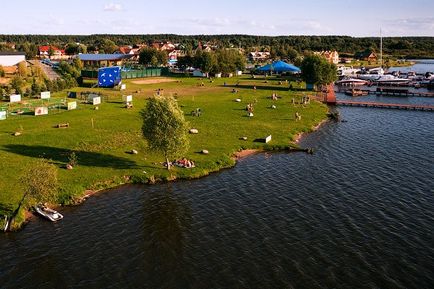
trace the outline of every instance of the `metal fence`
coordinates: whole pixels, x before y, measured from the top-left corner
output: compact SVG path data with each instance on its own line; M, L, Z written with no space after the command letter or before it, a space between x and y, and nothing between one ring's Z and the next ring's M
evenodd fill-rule
M121 71L121 78L124 79L142 78L147 77L163 76L167 76L169 73L169 69L165 67L162 67L158 68L144 68L139 70L135 69L136 70L131 70ZM82 70L80 75L84 78L98 78L98 71L96 70Z

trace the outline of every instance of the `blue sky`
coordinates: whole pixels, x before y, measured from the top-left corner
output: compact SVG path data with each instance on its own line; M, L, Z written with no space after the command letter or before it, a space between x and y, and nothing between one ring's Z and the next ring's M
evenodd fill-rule
M92 34L103 33L126 34L154 34L163 33L186 34L239 34L262 35L339 35L362 36L378 36L381 27L384 36L434 36L434 0L384 0L380 1L340 0L260 0L228 0L199 1L183 0L174 1L104 0L46 1L20 0L7 1L2 0L0 13L2 21L0 28L0 34Z

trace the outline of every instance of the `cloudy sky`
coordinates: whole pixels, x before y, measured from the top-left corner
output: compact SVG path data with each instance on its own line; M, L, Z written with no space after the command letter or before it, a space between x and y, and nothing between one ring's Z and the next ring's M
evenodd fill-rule
M162 33L185 34L238 34L261 35L339 35L362 36L378 36L381 27L384 36L434 36L434 0L373 0L369 1L351 0L199 0L158 1L120 0L86 0L64 1L2 0L0 14L2 21L0 28L0 34L99 34L103 33L118 34L157 34Z

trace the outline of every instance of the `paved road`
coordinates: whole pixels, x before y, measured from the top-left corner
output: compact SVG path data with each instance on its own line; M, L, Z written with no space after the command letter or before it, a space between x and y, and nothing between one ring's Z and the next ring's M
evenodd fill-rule
M51 66L44 64L43 64L38 60L29 60L29 62L33 65L37 65L41 67L43 71L50 80L55 80L59 78L60 77Z

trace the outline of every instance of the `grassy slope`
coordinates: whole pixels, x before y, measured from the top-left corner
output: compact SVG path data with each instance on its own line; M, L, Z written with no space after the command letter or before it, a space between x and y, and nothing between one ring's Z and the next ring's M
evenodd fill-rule
M141 120L138 113L145 105L146 97L151 96L157 88L163 88L164 94L176 94L191 126L198 129L200 134L190 135L191 141L190 150L186 156L196 162L196 168L190 170L175 168L172 174L177 177L197 177L220 168L233 165L232 154L243 148L256 148L264 145L253 140L272 134L271 145L280 146L288 145L296 133L309 131L315 125L325 118L327 108L322 104L314 102L304 108L300 105L292 105L292 97L301 98L293 92L288 92L287 85L279 85L277 81L269 80L267 84L261 79L240 78L239 93L230 92L238 79L219 79L211 83L207 80L203 80L205 86L200 86L201 80L189 78L179 78L178 82L136 85L130 80L126 81L128 89L124 94L134 94L134 109L123 109L120 92L109 89L91 89L97 91L102 91L108 100L99 106L99 110L94 110L92 106L87 104L80 104L77 111L66 111L46 116L12 116L8 120L0 122L0 204L16 206L23 193L20 175L24 167L31 165L39 157L50 158L59 168L59 179L61 184L60 201L64 203L70 202L72 197L81 195L85 189L95 189L113 186L130 180L124 176L132 176L132 180L146 182L152 176L163 179L168 178L168 172L161 165L162 157L148 151L140 132ZM70 171L63 168L68 159L68 155L71 150L76 151L79 165ZM246 117L245 105L250 102L255 102L253 119ZM198 117L189 116L190 112L199 107L203 111L202 116ZM70 127L65 129L52 128L55 124L69 122ZM276 91L282 98L276 101L266 98ZM297 122L293 119L296 111L301 112L302 120ZM10 134L23 127L23 135L16 137ZM138 149L139 155L126 154L130 149ZM66 92L61 92L53 96L65 98ZM203 149L209 150L209 155L198 154ZM234 98L242 98L242 103L235 102ZM248 136L248 141L239 140L243 136ZM84 88L74 88L78 91L91 90ZM276 104L277 109L270 109L271 104ZM90 120L94 119L94 129ZM253 85L257 86L256 90L251 89ZM228 87L222 85L226 80Z

